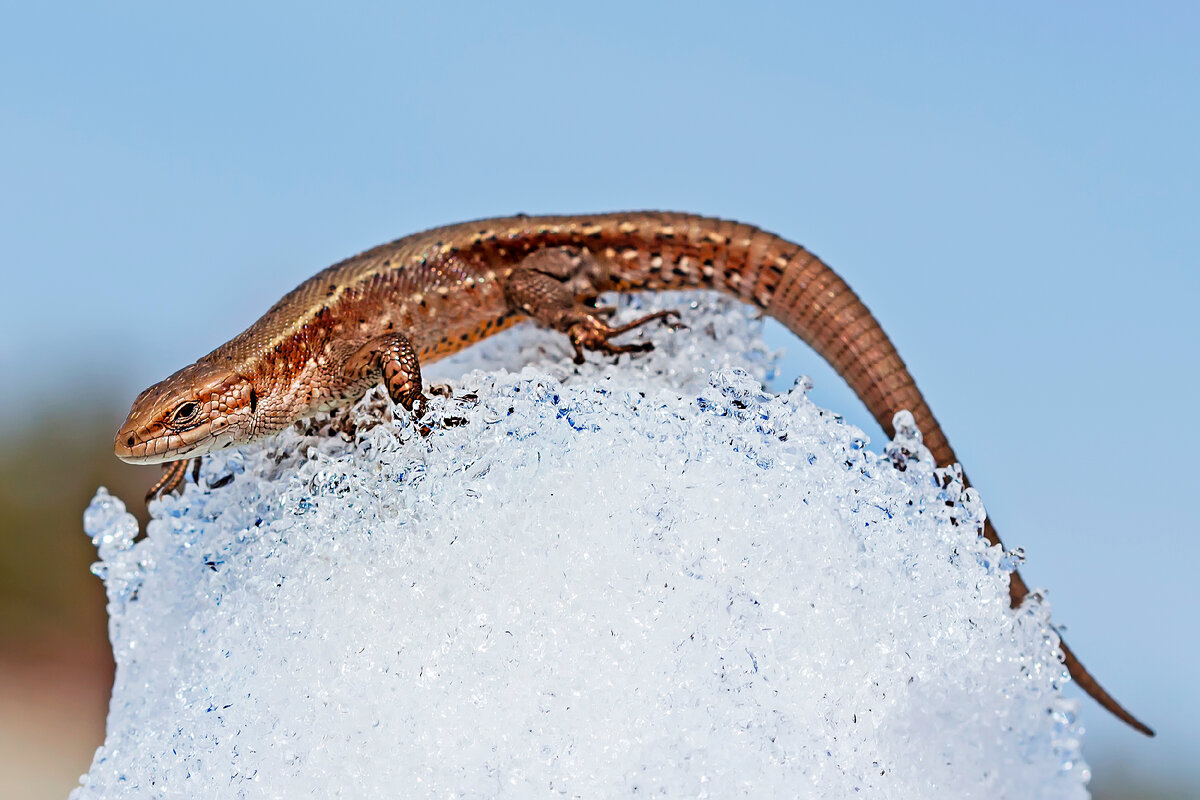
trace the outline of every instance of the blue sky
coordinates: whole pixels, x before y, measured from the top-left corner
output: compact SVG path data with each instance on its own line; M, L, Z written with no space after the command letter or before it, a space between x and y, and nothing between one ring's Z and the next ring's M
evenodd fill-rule
M1200 14L1191 6L1033 3L734 7L717 4L358 5L351 12L316 3L79 4L69 10L27 3L0 13L0 257L8 301L0 325L0 420L12 426L49 403L70 407L101 395L124 399L239 332L289 288L327 264L372 245L433 225L497 214L671 208L739 218L803 242L846 276L889 330L985 499L1007 544L1026 548L1028 582L1045 588L1076 652L1114 694L1161 732L1156 742L1131 734L1089 701L1082 705L1093 760L1115 753L1147 765L1182 764L1197 744L1200 656L1195 460L1200 230ZM780 329L773 341L789 348L784 373L813 375L816 399L878 434L863 408L816 356Z

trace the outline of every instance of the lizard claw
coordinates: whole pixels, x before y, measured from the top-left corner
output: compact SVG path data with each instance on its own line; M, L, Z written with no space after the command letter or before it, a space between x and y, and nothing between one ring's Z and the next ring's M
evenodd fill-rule
M667 328L672 331L689 330L688 325L682 321L681 315L677 312L671 311L664 318L664 323Z

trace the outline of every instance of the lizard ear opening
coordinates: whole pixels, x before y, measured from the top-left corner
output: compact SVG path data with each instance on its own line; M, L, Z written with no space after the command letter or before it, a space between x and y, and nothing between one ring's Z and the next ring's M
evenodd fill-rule
M255 413L257 405L258 400L257 395L255 390L252 386L249 393L250 410L252 414Z

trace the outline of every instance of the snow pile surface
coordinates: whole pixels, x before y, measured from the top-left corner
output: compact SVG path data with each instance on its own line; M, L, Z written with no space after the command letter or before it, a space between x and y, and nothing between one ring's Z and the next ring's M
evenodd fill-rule
M659 348L646 356L572 366L561 337L529 329L513 331L436 368L455 380L456 400L435 400L430 413L467 419L422 437L376 395L343 417L207 459L198 485L158 502L145 539L121 502L101 489L85 515L85 528L99 549L117 668L105 742L73 798L714 797L1087 797L1073 704L1059 695L1065 676L1043 605L1008 610L1007 576L1014 560L977 537L983 507L952 470L936 470L911 429L876 453L859 430L808 401L805 383L782 395L761 388L773 361L748 310L706 294L623 301L682 304L689 331L650 330Z

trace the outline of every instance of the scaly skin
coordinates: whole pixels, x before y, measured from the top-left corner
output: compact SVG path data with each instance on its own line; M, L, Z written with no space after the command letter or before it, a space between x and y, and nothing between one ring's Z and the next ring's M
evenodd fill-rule
M353 402L371 386L383 382L394 400L419 415L423 408L419 364L439 359L527 318L567 333L577 351L632 352L647 346L611 344L610 338L662 314L614 330L593 302L600 291L714 288L759 306L809 344L843 376L890 437L894 412L908 408L939 466L957 462L954 452L892 343L863 303L838 275L805 248L749 225L682 213L632 212L614 214L500 218L452 225L405 237L334 265L301 284L240 335L141 394L115 439L115 454L130 463L172 463L152 493L176 488L183 480L189 460L222 448L259 440L313 414ZM1065 662L1073 679L1104 707L1141 732L1154 735L1104 691L1063 642ZM1011 573L1010 600L1015 608L1030 593L1018 573ZM1000 541L989 519L983 535L994 545Z

